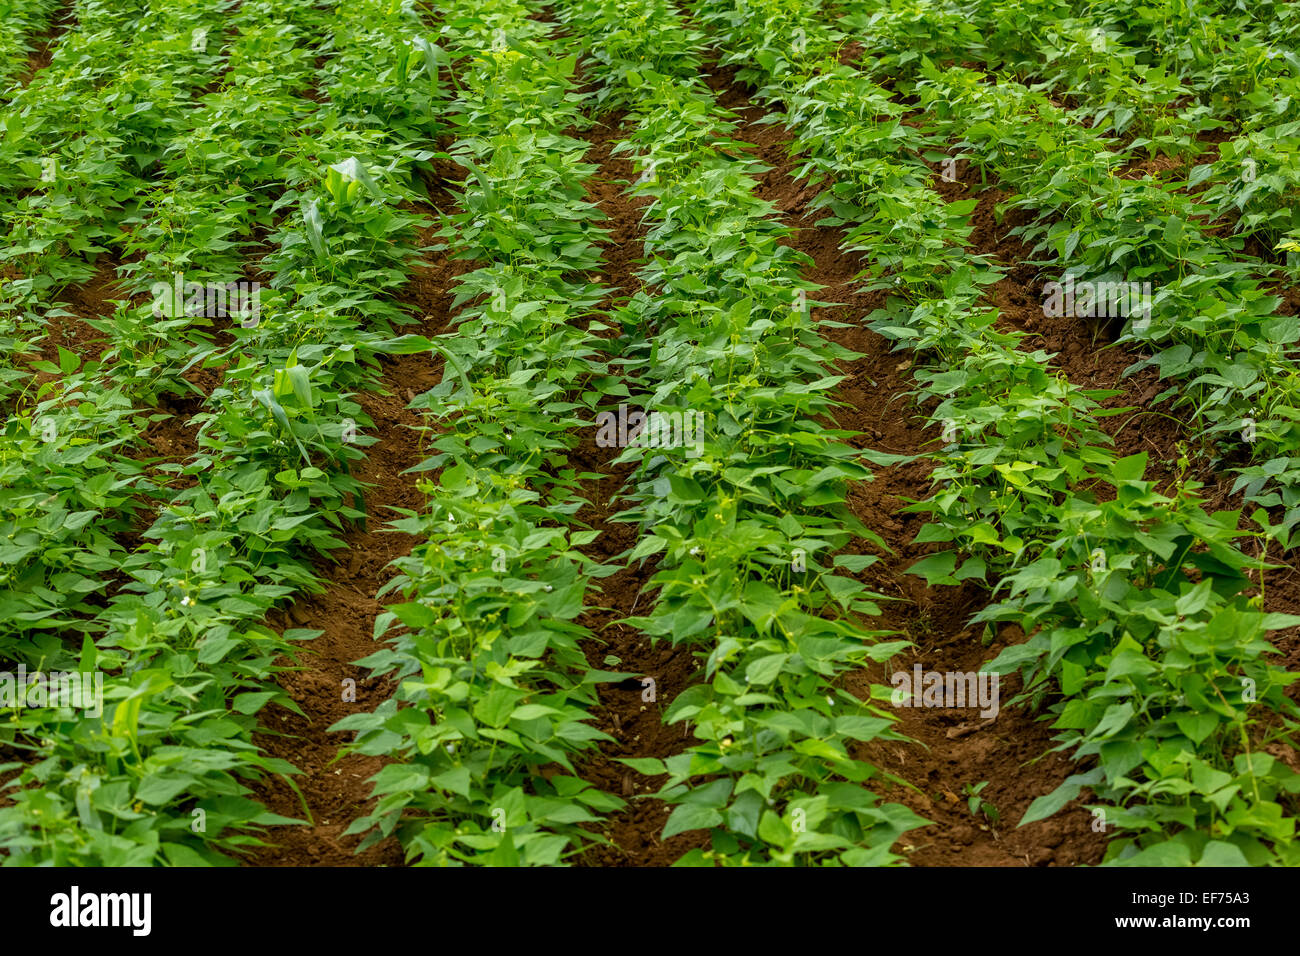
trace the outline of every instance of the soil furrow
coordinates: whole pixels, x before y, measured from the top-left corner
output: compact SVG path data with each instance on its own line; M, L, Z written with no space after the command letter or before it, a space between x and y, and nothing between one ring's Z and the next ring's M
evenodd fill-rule
M635 757L667 757L682 751L689 742L677 728L664 725L662 715L674 696L689 686L698 668L689 647L655 646L641 633L618 622L652 597L641 593L658 567L654 558L626 566L600 582L599 606L590 607L578 621L597 636L583 647L589 663L594 669L628 671L654 679L654 693L634 683L601 685L597 727L617 740L600 744L599 753L580 767L581 776L600 788L625 798L629 807L606 818L606 834L614 845L590 850L582 862L594 866L666 866L700 842L700 834L682 834L662 843L660 836L670 808L660 800L641 798L642 778L616 760ZM644 255L642 213L649 199L625 195L636 174L628 157L611 152L626 136L622 114L607 117L586 136L593 147L585 159L599 167L587 184L589 197L606 214L609 233L602 250L604 273L592 279L611 290L598 312L608 315L643 287L637 269ZM624 449L597 446L594 426L583 433L581 443L569 456L575 470L604 476L582 484L588 503L576 516L601 534L581 551L594 560L608 563L637 544L636 526L614 520L621 509L617 497L632 472L632 464L612 464ZM636 382L626 383L635 395Z

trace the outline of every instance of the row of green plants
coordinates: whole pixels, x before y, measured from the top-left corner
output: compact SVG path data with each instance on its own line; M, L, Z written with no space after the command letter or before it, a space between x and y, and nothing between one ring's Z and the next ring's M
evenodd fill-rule
M902 805L884 802L865 783L885 780L882 771L858 757L861 743L900 738L887 711L852 694L844 679L870 661L887 660L905 644L872 620L880 614L877 596L855 576L877 557L845 551L852 542L883 544L846 504L850 486L871 476L849 433L832 425L835 362L853 355L819 335L808 308L819 287L799 278L808 257L792 250L773 206L755 195L762 168L735 137L735 122L700 78L703 39L666 0L577 0L560 5L560 15L580 41L604 111L620 110L629 135L614 151L628 154L639 175L630 193L646 197L644 289L611 315L623 336L609 340L634 398L662 414L693 413L703 421L702 441L690 447L630 447L616 460L634 463L616 519L636 524L639 542L621 560L658 562L645 596L650 610L625 621L652 639L689 647L700 662L703 679L685 688L665 688L664 722L688 727L690 742L679 755L626 759L636 772L663 779L651 797L672 805L662 836L705 830L708 846L688 851L676 866L885 865L901 861L893 847L904 833L926 822Z
M431 153L404 135L428 118L439 89L437 59L410 56L408 36L421 25L414 12L379 1L332 10L306 3L242 3L222 87L205 96L193 129L180 133L153 173L159 182L133 214L124 240L135 258L120 270L130 297L101 325L111 345L112 371L87 377L83 390L98 400L111 379L118 394L137 401L181 386L187 367L214 367L223 379L191 423L198 426L197 451L189 460L163 469L152 522L128 557L117 556L116 592L89 621L77 665L109 672L102 720L65 712L24 711L14 716L13 745L34 751L0 820L8 862L228 864L230 854L259 844L258 827L285 822L250 798L250 785L270 773L293 774L290 764L265 756L253 742L258 713L271 701L297 709L274 681L289 643L317 633L290 629L281 635L261 621L270 608L318 585L312 557L340 546L339 530L362 517L360 487L349 471L371 439L356 433L370 424L352 396L375 385L375 355L391 339L397 308L380 297L406 280L420 218L407 210L417 194L413 164ZM257 276L270 279L255 321L190 313L183 302L147 291L183 272L186 280L228 280L257 232L270 227L273 251L259 260ZM394 134L369 108L400 71L411 95L387 101L411 110ZM66 376L58 407L73 411L74 383ZM67 443L51 453L58 467L74 464ZM318 81L324 101L319 107L307 96ZM61 659L55 646L41 663L51 667Z
M1186 4L1178 0L1163 0L1139 6L1111 0L1080 7L1058 0L1009 5L993 0L925 0L919 3L869 1L836 7L848 34L869 53L865 58L885 76L904 74L922 57L967 65L1037 84L1068 100L1083 124L1129 140L1129 148L1179 155L1201 153L1203 133L1237 124L1274 123L1294 117L1299 61L1294 52L1300 24L1290 4L1251 5L1250 11L1235 5Z
M109 16L123 29L130 29L130 42L123 43L118 30L66 34L53 63L6 106L0 155L0 210L6 225L0 240L0 254L19 275L6 284L14 294L40 295L74 282L83 284L95 274L97 257L110 250L120 219L150 186L146 171L178 133L190 127L200 91L217 79L226 65L223 37L229 3L169 2L154 0L136 20L129 17L130 6ZM107 64L107 72L82 69L83 59Z
M868 73L880 79L892 66L916 81L916 93L939 133L953 142L947 158L964 155L1017 192L1004 206L1028 210L1033 221L1013 231L1074 282L1151 282L1156 290L1150 312L1112 317L1127 328L1127 340L1156 352L1129 371L1153 364L1172 386L1158 398L1175 397L1234 464L1249 458L1235 487L1258 505L1280 508L1280 519L1270 533L1289 549L1300 514L1300 475L1292 461L1298 438L1294 345L1300 322L1277 311L1281 301L1259 277L1271 267L1242 253L1244 238L1254 238L1285 256L1281 272L1293 281L1300 275L1300 220L1294 219L1300 174L1300 129L1291 111L1297 66L1276 39L1298 29L1295 17L1285 5L1261 20L1236 18L1230 26L1203 24L1204 36L1232 46L1230 53L1213 46L1177 56L1176 62L1213 62L1216 77L1231 63L1252 63L1260 72L1250 94L1228 83L1230 103L1245 103L1252 110L1239 116L1245 131L1218 146L1219 158L1192 168L1186 181L1165 182L1119 175L1136 140L1124 146L1082 108L1064 108L1045 91L1008 81L990 85L982 73L961 68L940 70L923 61L927 52L954 57L954 48L912 50L916 55L870 59ZM991 25L998 14L962 7L967 20ZM1212 101L1208 114L1223 115L1226 105ZM870 7L844 19L856 25ZM1188 187L1205 187L1201 195L1188 195ZM1161 21L1177 29L1181 19Z
M60 89L87 93L108 81L120 60L102 53L115 44L117 57L138 38L135 29L149 9L148 0L75 0L64 12L59 35L48 51L50 62L42 68L29 63L29 56L35 53L39 33L54 27L61 3L44 0L18 0L9 7L14 10L8 47L13 51L0 81L0 104L19 97L31 111L73 110L73 103L50 100L27 93L28 89Z
M122 178L122 164L104 159L115 143L119 120L135 111L134 101L124 94L129 87L113 84L119 68L143 63L147 72L162 70L185 36L186 15L168 18L161 3L151 6L144 0L120 3L109 0L78 0L70 12L78 21L58 39L49 65L35 73L28 85L6 89L5 108L0 111L0 208L3 212L5 265L0 272L0 331L15 358L32 355L48 326L71 314L47 295L67 282L95 274L94 258L102 251L89 234L83 242L76 224L138 193L144 180ZM11 409L14 394L28 384L32 368L17 360L0 374L0 404ZM149 111L135 126L144 130L140 142L158 134L158 128L147 124L158 115ZM67 263L48 277L41 271L44 263ZM112 235L111 227L95 235Z
M1193 161L1209 152L1210 134L1229 129L1237 134L1217 144L1217 157L1202 162L1170 185L1174 190L1207 186L1205 218L1230 224L1233 233L1256 237L1285 263L1286 273L1294 282L1300 250L1300 220L1295 212L1300 191L1300 139L1297 135L1300 58L1293 53L1300 26L1292 4L1275 4L1264 10L1207 10L1172 1L1135 8L1128 4L1093 4L1084 12L1055 1L1012 8L987 0L899 6L857 3L841 21L848 36L859 40L872 53L865 61L876 78L914 72L921 56L937 62L977 63L983 71L1039 85L1045 94L1066 97L1071 121L1087 130L1094 143L1116 154L1114 169L1141 151Z
M36 45L44 32L50 27L53 16L60 6L60 0L13 0L6 5L3 19L0 23L0 90L7 96L8 91L28 68L29 60L36 51Z
M446 156L466 172L456 189L457 207L442 214L439 234L449 255L475 266L454 280L454 328L432 339L411 335L401 346L441 364L441 383L413 401L423 411L430 456L416 468L427 503L392 526L418 538L412 553L394 562L398 574L385 589L399 595L375 625L387 645L361 662L398 683L397 692L372 713L346 717L333 728L357 732L350 749L391 761L373 778L375 806L349 829L366 835L362 848L395 833L414 865L561 866L604 838L601 818L625 803L582 780L582 764L607 735L593 726L598 684L631 676L591 669L581 646L596 636L578 621L598 580L616 569L596 564L579 550L598 535L577 519L583 477L568 461L595 401L614 382L600 353L595 309L607 292L588 277L600 271L601 212L586 197L584 184L595 168L582 160L589 144L565 131L586 126L576 64L531 5L514 0L441 4L438 42L454 65L457 93L445 111L456 139Z
M124 295L111 315L85 321L104 334L105 351L96 360L62 349L56 363L33 362L34 370L52 378L24 379L25 389L9 425L31 438L31 451L49 471L66 476L71 493L83 487L102 497L104 483L119 490L135 488L140 496L122 502L135 510L148 505L150 496L167 495L172 476L163 476L161 484L118 480L141 475L139 461L148 451L137 446L161 395L182 397L197 391L182 375L189 368L214 363L216 318L190 314L184 303L151 294L152 281L172 289L176 272L186 280L223 281L238 275L236 259L216 255L199 240L209 232L230 233L226 223L240 215L250 218L255 201L220 203L220 199L235 199L224 183L240 181L234 162L222 163L212 145L236 121L239 133L227 132L227 142L239 143L244 158L276 149L284 134L268 125L258 132L242 119L246 98L255 95L266 104L268 118L279 118L271 109L272 93L263 81L268 65L248 55L255 51L275 61L275 50L266 39L280 33L279 48L291 52L312 36L292 33L263 6L247 5L235 22L239 35L231 50L240 62L227 74L225 87L209 95L209 105L192 114L197 123L189 141L170 150L149 173L157 182L118 236L135 260L121 267ZM82 515L99 510L103 517L90 522L38 519L62 530L64 551L74 533L118 535L134 526L134 513L116 515L100 501L43 501L47 496L35 485L21 494L44 509ZM50 613L33 583L20 590L37 604L14 617L28 630L38 618L50 629L82 628L76 620ZM305 84L313 54L302 46L296 73L278 62L286 91ZM33 548L30 569L79 563L74 550L61 562L40 558L41 535L27 530ZM82 586L46 589L84 611ZM110 442L94 454L116 449L110 460L91 461L87 444L97 439ZM43 312L46 323L69 312L56 303ZM204 159L219 168L211 179L200 172ZM23 451L10 461L20 470L30 457ZM29 291L30 308L39 313L44 304ZM141 281L131 281L142 268L151 272ZM135 408L140 414L125 418L122 410ZM95 565L92 554L88 570L108 570ZM304 112L315 105L300 99Z
M135 447L150 420L136 404L144 397L108 354L106 361L89 361L60 348L58 367L35 367L53 376L22 396L6 429L17 441L6 449L4 492L8 505L5 603L14 613L6 618L4 659L42 670L96 670L110 674L103 715L92 716L65 709L25 708L10 712L5 741L27 755L1 825L9 862L149 862L167 844L167 860L190 860L190 846L172 848L165 831L160 842L151 807L177 794L168 784L167 760L146 768L153 743L175 743L177 726L183 731L213 674L195 674L195 654L184 646L178 663L153 639L157 621L131 614L125 622L134 629L128 640L113 632L113 618L122 605L104 600L130 575L118 571L128 555L120 541L147 521L152 485ZM222 767L243 765L238 748L195 762L195 776L215 785L210 797L240 793ZM249 729L224 717L224 707L199 716L196 731L219 740ZM182 612L194 603L189 594L170 594L188 575L189 568L167 581L160 573L149 584L169 604L179 598ZM39 310L41 292L57 293L61 282L29 283L25 300ZM180 834L190 829L190 820L176 817L169 829ZM223 822L217 806L199 805L214 812L213 828L219 833ZM57 304L45 310L46 321L61 310ZM177 609L157 609L175 618ZM142 679L131 687L133 672Z
M800 175L825 186L816 202L830 213L824 223L846 227L848 248L868 254L863 289L888 291L887 305L867 318L874 330L915 352L916 397L943 437L933 456L935 492L910 508L930 519L918 539L939 547L912 569L935 585L987 579L999 600L972 619L987 630L1018 624L1028 639L1008 646L987 668L1022 673L1025 700L1046 706L1060 743L1087 767L1031 806L1022 823L1051 814L1089 786L1119 834L1108 846L1107 861L1150 864L1295 863L1294 804L1300 778L1265 749L1294 732L1296 708L1283 692L1294 676L1269 663L1268 631L1297 621L1263 611L1252 592L1265 565L1244 553L1237 541L1263 536L1238 530L1239 512L1208 513L1194 483L1182 479L1166 494L1145 478L1145 455L1117 459L1097 423L1104 394L1074 388L1043 353L1022 350L1020 333L999 330L996 312L980 303L999 269L966 249L973 201L946 204L930 186L931 171L921 158L943 140L903 122L909 111L862 73L838 64L836 33L782 4L704 0L696 9L743 81L755 85L792 131ZM1001 88L984 84L968 98L972 110ZM780 41L798 29L805 39L799 52ZM1042 145L1033 161L1050 164L1059 153Z

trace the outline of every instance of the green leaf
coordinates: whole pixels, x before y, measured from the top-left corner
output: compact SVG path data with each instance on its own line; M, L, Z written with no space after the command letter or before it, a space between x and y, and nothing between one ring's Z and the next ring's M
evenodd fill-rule
M1216 714L1203 712L1177 717L1176 723L1180 730L1195 743L1199 745L1203 741L1213 732L1218 725L1220 718Z
M669 772L660 758L619 758L619 761L646 776L657 776Z
M783 653L765 656L752 662L746 667L745 678L747 683L761 686L771 683L779 674L790 655Z
M873 555L837 555L834 560L834 566L845 568L851 573L857 573L878 562L879 558Z
M1207 844L1196 865L1202 867L1246 867L1251 865L1239 848L1233 844L1222 841L1212 841Z
M249 692L236 695L231 705L233 710L241 714L250 715L255 713L259 710L269 701L276 696L276 692Z
M314 199L303 203L302 210L308 240L318 258L324 261L327 257L323 236L323 221L320 213L318 201Z
M1070 776L1051 793L1036 798L1031 804L1017 826L1021 827L1052 816L1072 800L1076 799L1083 787L1098 784L1102 779L1102 772L1100 768L1095 768L1089 772Z
M722 824L723 820L722 814L714 808L688 804L681 804L674 809L665 825L661 838L666 840L677 834L693 830L711 828Z
M329 168L345 180L360 183L375 199L383 199L384 195L362 162L354 156L333 164Z
M314 406L313 395L309 379L308 371L303 365L299 364L285 369L286 373L294 394L303 405L310 409Z
M952 575L956 564L956 554L952 552L940 552L923 558L907 568L905 573L924 577L928 585L949 584L954 585L958 583Z
M1111 469L1111 474L1116 482L1129 481L1138 481L1142 479L1145 473L1148 456L1145 451L1116 460Z
M463 766L459 766L432 777L430 781L435 786L467 798L471 798L471 777L469 769Z
M171 770L165 773L150 774L142 779L136 790L135 798L146 805L156 806L165 804L184 791L194 782L194 778L188 774Z

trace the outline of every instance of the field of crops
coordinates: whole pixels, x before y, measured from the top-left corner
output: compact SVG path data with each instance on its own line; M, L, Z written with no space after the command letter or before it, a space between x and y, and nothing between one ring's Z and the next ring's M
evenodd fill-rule
M266 0L0 0L0 407L0 862L7 866L1300 866L1300 570L1300 4L1216 0Z

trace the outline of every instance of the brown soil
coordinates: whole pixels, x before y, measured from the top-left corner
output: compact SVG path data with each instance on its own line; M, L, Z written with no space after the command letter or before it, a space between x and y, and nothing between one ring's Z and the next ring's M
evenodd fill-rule
M67 312L72 314L51 316L41 346L40 358L57 364L59 347L77 353L84 361L98 361L108 346L105 336L86 322L111 316L115 310L114 300L123 297L117 283L116 262L106 258L98 264L94 275L86 283L70 287L59 294ZM38 382L55 377L38 372Z
M382 760L356 755L337 760L341 736L327 733L328 726L350 714L371 711L392 692L386 681L371 679L353 663L374 651L373 626L383 606L373 596L392 574L387 563L411 550L415 540L384 528L392 507L418 509L423 501L412 477L400 473L424 459L417 431L418 416L407 408L403 395L366 394L360 401L374 423L378 443L369 447L358 476L371 487L365 496L369 530L354 528L343 536L347 546L335 568L321 568L329 578L323 593L301 597L273 622L274 627L319 629L325 633L301 645L302 669L284 674L280 683L308 717L303 718L281 707L263 713L263 720L285 736L262 735L255 741L271 755L287 759L304 772L298 781L314 820L314 827L273 827L266 838L277 845L252 855L257 865L376 865L400 863L403 855L394 840L372 847L358 860L352 855L359 838L341 836L352 819L364 812L370 788L366 780L381 768ZM426 359L406 355L386 368L386 382L430 387L435 376ZM275 812L300 818L302 805L289 787L275 780L259 788L256 796ZM344 680L355 680L355 701L345 701Z
M654 701L647 701L645 691L616 684L599 684L600 707L596 711L596 727L615 738L615 743L603 742L598 753L578 766L581 777L599 788L622 797L629 803L625 810L607 815L605 831L612 845L589 850L582 862L594 866L666 866L703 841L702 833L681 834L665 842L659 838L671 807L650 796L663 779L646 777L615 761L622 758L673 756L691 744L688 728L663 724L662 715L675 696L699 680L699 668L690 647L651 643L645 635L617 621L652 603L654 595L641 593L657 568L654 560L628 566L601 581L600 607L591 607L578 620L596 636L583 647L592 668L630 672L655 679ZM580 471L604 472L604 479L584 485L591 503L577 516L602 534L583 551L592 559L608 562L637 543L636 526L609 520L620 510L615 497L631 470L631 465L610 466L611 454L622 450L596 447L594 430L588 430L582 445L570 455L570 463ZM604 663L609 654L620 659L617 665Z
M643 287L637 271L643 254L641 214L650 201L644 197L630 198L623 193L637 176L631 162L625 155L611 156L611 151L626 135L622 113L603 119L587 136L593 148L584 161L599 165L598 172L587 182L588 201L594 202L608 218L603 227L608 230L608 236L602 244L602 259L606 268L598 280L611 289L610 296L598 306L600 312L612 311Z

